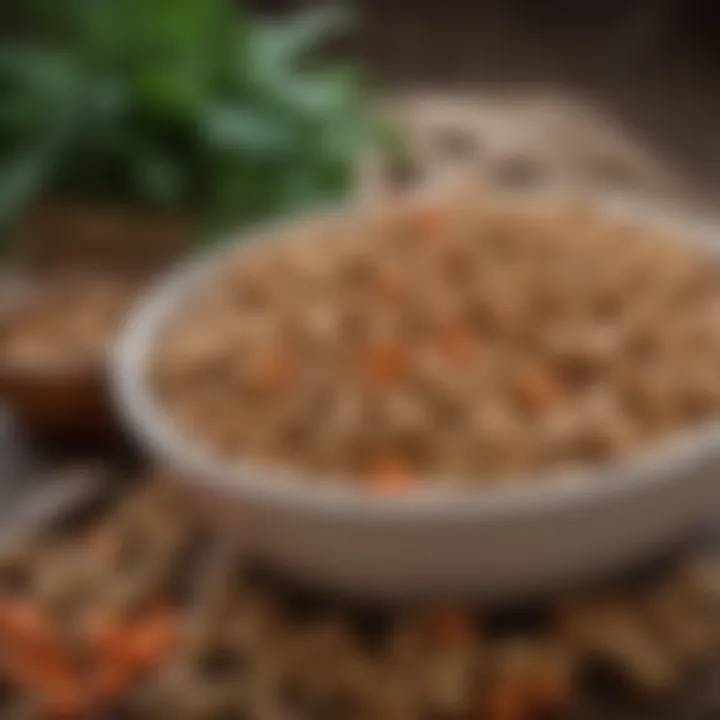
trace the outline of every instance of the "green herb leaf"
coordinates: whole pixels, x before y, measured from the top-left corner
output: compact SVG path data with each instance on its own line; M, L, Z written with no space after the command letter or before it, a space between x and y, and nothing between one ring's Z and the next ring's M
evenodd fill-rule
M361 79L354 69L318 57L324 43L349 24L350 14L337 6L312 9L279 21L258 23L228 0L24 0L14 21L22 27L22 42L6 43L0 50L0 221L16 222L25 207L43 193L142 205L160 206L196 212L209 228L245 223L338 196L348 189L355 159L375 137L375 128L362 107Z

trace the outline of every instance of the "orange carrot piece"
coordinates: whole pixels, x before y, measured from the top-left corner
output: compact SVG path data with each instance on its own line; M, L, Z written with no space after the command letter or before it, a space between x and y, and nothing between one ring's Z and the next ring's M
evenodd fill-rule
M276 351L268 355L263 361L259 367L256 379L259 387L266 390L276 391L286 388L291 384L295 374L295 367L290 356L280 351Z
M391 458L387 458L377 461L372 469L370 487L375 494L386 496L394 496L403 494L409 490L413 484L412 474L408 465L400 459Z
M159 665L167 656L175 642L178 628L177 619L172 612L164 608L153 609L136 622L126 623L109 616L97 619L89 628L88 640L95 655L95 669L97 673L91 694L84 693L81 673L64 649L55 630L44 615L31 605L1 601L0 609L0 659L7 674L14 682L33 691L43 698L52 717L63 718L83 718L88 716L90 702L104 704L120 697L140 675Z
M102 656L117 659L139 668L148 668L162 661L174 646L178 631L178 619L172 611L161 608L149 612L144 616L132 623L124 623L111 618L106 618L97 624L94 634L94 643L97 650Z
M528 366L517 375L515 386L515 390L518 398L528 409L538 412L546 411L555 405L561 399L563 392L560 384L553 374L537 366Z
M121 623L112 615L103 615L105 616L92 618L89 623L87 632L88 640L94 652L103 657L113 657L122 652L124 645L124 635L125 629Z
M36 650L26 646L17 645L3 647L2 664L8 676L19 685L42 691L56 688L72 686L76 680L73 667L69 659L38 654Z
M97 621L92 629L92 642L99 657L98 671L95 692L98 699L107 701L122 694L138 677L160 665L168 656L175 643L178 631L177 617L169 610L160 608L149 612L143 617L133 623L126 623L111 617L106 617Z
M409 361L407 353L402 346L393 344L378 344L368 350L364 363L365 373L369 380L376 383L384 383L396 381L404 376L408 369Z
M32 653L48 662L53 662L60 666L66 663L66 656L56 630L45 615L37 608L25 602L5 602L0 603L0 639L5 647L23 650Z
M47 684L46 699L50 716L64 720L84 720L90 716L90 708L87 695L82 689L82 684L77 678L71 682L57 681Z
M178 617L170 610L160 608L148 614L141 622L131 629L129 639L129 650L136 663L143 668L151 668L165 659L175 644L178 633Z
M82 717L86 708L79 673L72 660L65 651L55 629L38 609L25 603L1 602L0 607L0 644L2 664L9 678L17 684L35 692L44 699L54 716L63 717Z
M39 643L46 640L48 631L48 623L41 613L33 606L25 602L0 600L0 632L4 638L30 643Z

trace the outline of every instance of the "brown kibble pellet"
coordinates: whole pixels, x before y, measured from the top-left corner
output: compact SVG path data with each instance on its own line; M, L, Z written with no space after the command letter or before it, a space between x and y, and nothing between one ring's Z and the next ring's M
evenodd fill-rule
M287 388L293 380L295 369L294 365L290 357L286 354L280 351L275 351L270 353L262 359L258 366L256 371L255 380L259 388L270 391L277 391Z
M364 361L364 376L372 382L380 384L389 383L402 379L408 368L408 359L407 354L401 346L390 344L378 344L368 349Z
M199 530L184 524L170 494L151 487L134 492L103 521L58 538L50 537L8 551L4 561L12 571L17 562L35 579L20 598L11 593L14 577L1 574L3 651L0 664L22 682L7 689L22 714L25 699L49 700L56 711L79 711L80 687L90 687L98 714L115 707L133 717L175 720L213 717L306 718L375 718L382 720L486 717L490 720L530 720L541 717L571 717L582 696L584 671L599 663L651 701L671 691L715 660L718 644L718 561L711 557L688 560L626 589L608 587L605 597L592 592L553 614L506 616L498 623L480 608L461 605L427 605L390 609L350 605L335 597L308 595L267 575L238 565L234 551L215 544L183 570L193 590L170 605L149 574L167 577L179 560L169 551L182 544L176 534L191 536ZM79 597L80 621L68 629L44 599L52 599L57 591ZM138 586L148 594L127 614L113 602L114 588L136 583L135 570L149 573ZM98 555L88 543L103 536L108 529L112 540ZM8 649L21 650L11 667L6 667ZM16 706L14 701L2 709L10 718ZM31 717L49 708L28 708ZM34 663L44 656L45 669ZM46 682L44 694L35 686Z
M527 685L528 700L534 711L544 717L554 717L565 714L570 710L574 700L576 680L576 659L570 649L551 641L544 641L537 644L533 660L532 669L528 672Z
M715 619L704 614L694 605L681 586L669 582L663 587L653 588L644 605L648 622L657 636L663 643L680 661L691 667L712 655L719 645L719 639L715 630Z
M569 645L589 658L609 667L636 689L650 695L665 694L673 691L681 680L682 668L678 658L666 649L653 634L642 611L627 600L614 600L609 602L591 603L568 611L563 617L562 628Z
M680 571L678 581L685 587L686 591L699 602L720 609L720 560L705 557L693 560L687 563Z
M110 278L90 280L86 278L78 278L40 292L27 303L9 323L5 323L0 333L0 353L5 363L22 367L53 367L61 365L103 361L110 345L137 293L137 287L130 283L119 282Z
M477 641L478 631L475 620L470 613L457 610L437 610L429 615L428 624L432 639L441 647L450 647L465 646Z
M461 367L469 364L471 360L479 354L479 346L474 340L472 334L466 329L456 325L449 325L440 333L440 345L445 356L449 360L452 365Z
M532 704L529 693L528 678L531 660L531 645L524 641L512 638L501 641L492 651L484 709L484 716L491 720L529 720L533 717L535 709Z

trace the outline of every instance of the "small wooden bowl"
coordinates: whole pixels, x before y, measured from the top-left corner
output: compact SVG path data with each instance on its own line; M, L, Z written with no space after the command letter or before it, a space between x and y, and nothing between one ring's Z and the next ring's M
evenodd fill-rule
M0 402L7 403L16 418L30 434L49 440L91 442L106 441L118 436L118 430L110 406L107 389L107 359L114 336L125 314L119 307L127 309L137 290L137 284L104 277L91 276L41 282L37 280L26 282L0 314ZM116 292L119 309L113 310L111 327L97 327L104 337L96 340L94 348L73 346L68 334L67 345L63 344L62 328L70 321L65 313L74 317L107 303ZM40 336L34 344L31 337L35 325ZM49 331L58 338L43 338L41 333Z

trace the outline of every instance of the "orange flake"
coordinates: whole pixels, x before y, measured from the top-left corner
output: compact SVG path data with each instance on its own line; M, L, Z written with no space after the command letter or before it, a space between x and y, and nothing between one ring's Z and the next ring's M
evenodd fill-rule
M386 496L394 496L403 494L411 488L413 484L413 480L411 470L407 463L399 459L393 458L388 458L377 461L374 465L371 474L371 482L370 487L375 494Z
M369 380L378 383L384 383L396 381L403 377L408 370L409 360L407 352L401 345L388 343L375 345L367 352L364 363L365 374Z

